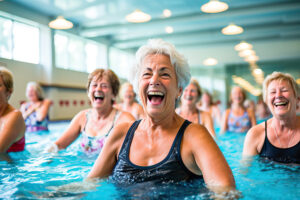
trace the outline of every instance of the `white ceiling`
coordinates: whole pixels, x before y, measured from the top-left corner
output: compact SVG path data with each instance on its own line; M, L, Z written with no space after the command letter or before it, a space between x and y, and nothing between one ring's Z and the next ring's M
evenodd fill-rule
M234 50L234 46L243 40L253 44L261 59L275 59L279 56L288 58L300 56L300 47L297 46L290 49L281 49L292 44L299 44L300 38L300 0L221 0L229 5L229 9L225 12L214 14L209 14L201 12L200 7L209 0L97 0L10 0L10 2L17 5L49 17L49 19L61 15L74 23L76 32L82 36L95 40L101 41L106 40L113 46L126 50L135 50L147 40L151 38L159 37L171 42L181 48L200 48L203 53L207 47L210 50L215 48L219 55L223 51L232 51L225 53L232 62L237 61L242 61ZM152 19L149 22L137 24L126 22L125 16L136 9L139 9L151 15ZM243 27L244 31L242 34L229 36L221 34L221 29L232 22ZM172 16L168 18L162 17L163 9L168 9L172 11ZM165 33L165 26L172 26L175 31L171 34ZM275 55L270 57L270 51L274 51ZM269 55L264 58L264 54Z

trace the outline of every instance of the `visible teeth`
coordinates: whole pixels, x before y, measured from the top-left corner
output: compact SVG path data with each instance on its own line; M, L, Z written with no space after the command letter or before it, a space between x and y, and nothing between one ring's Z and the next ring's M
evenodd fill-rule
M165 95L161 92L149 92L148 95L162 96L163 96Z
M278 102L280 103L275 103L275 106L286 105L286 102Z
M105 96L103 95L98 94L93 97L97 98L103 98Z

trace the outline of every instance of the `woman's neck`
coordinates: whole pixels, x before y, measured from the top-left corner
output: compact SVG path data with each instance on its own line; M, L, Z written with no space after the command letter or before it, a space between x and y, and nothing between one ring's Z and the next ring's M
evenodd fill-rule
M2 117L5 113L9 106L9 105L6 101L5 103L1 103L0 106L0 117Z

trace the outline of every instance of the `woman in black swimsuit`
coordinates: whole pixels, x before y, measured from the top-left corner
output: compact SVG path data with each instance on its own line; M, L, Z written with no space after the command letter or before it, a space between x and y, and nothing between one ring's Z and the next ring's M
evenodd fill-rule
M145 118L132 124L128 123L118 124L114 129L108 139L102 151L88 176L90 178L104 178L110 176L112 180L119 184L132 184L150 181L159 182L174 182L198 178L203 178L208 187L222 189L227 191L235 188L235 182L231 171L223 155L208 131L202 125L189 122L178 115L175 111L175 107L176 101L180 96L184 87L189 83L190 75L187 62L176 50L174 46L160 39L149 40L147 45L141 47L136 54L137 66L136 70L138 91L141 102L145 111Z
M263 157L279 162L286 163L295 163L300 164L300 117L295 114L300 101L299 92L299 88L293 77L291 75L278 72L274 72L266 78L263 85L263 96L265 101L273 116L272 118L250 129L245 138L243 154L245 156L253 156L258 154Z

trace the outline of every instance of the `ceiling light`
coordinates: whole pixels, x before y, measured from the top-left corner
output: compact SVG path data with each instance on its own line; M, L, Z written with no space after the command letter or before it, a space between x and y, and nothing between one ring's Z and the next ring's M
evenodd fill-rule
M221 2L218 0L210 0L209 2L201 6L201 10L206 13L217 13L222 12L228 9L228 5L226 3L222 2Z
M247 56L255 55L255 51L250 49L245 49L247 50L240 51L239 54L240 57L249 57Z
M169 9L165 9L164 11L163 9L163 16L166 17L170 17L172 14L170 10Z
M173 27L169 26L167 26L166 28L165 26L165 31L170 34L171 33L173 33L174 29L173 31Z
M151 16L139 10L135 10L135 11L130 14L129 13L126 17L126 19L128 22L137 23L141 23L146 22L151 20Z
M212 66L217 64L218 63L217 59L213 58L208 58L204 60L203 63L204 65L208 66Z
M52 21L48 24L50 28L57 29L71 29L73 27L73 23L67 20L62 16L58 16L55 20Z
M245 57L245 61L250 62L255 62L259 60L259 57L255 55L252 55Z
M243 28L232 23L222 29L222 33L226 35L234 35L239 34L243 32Z
M243 41L241 42L235 46L235 50L238 51L240 51L248 49L252 49L253 46L250 44L246 42Z

